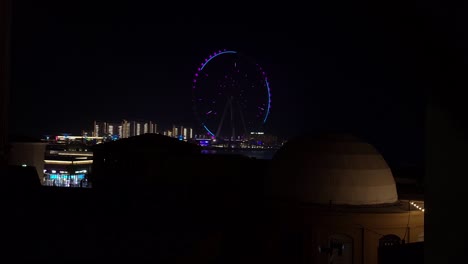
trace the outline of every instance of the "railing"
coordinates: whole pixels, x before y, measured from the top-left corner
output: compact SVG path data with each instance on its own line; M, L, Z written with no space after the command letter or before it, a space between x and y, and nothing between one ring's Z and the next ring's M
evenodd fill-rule
M42 185L45 186L63 187L80 188L92 188L92 183L85 179L79 181L75 181L67 179L45 179L42 181Z

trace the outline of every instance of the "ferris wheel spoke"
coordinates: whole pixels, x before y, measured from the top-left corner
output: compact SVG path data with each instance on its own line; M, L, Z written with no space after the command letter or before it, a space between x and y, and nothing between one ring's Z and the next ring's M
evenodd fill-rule
M200 65L197 69L192 84L192 92L194 96L194 111L203 127L210 136L234 139L240 136L250 135L249 131L254 131L263 125L268 117L271 104L271 94L265 71L257 64L250 59L234 51L224 50L220 50L210 55ZM224 122L228 111L230 115L229 122ZM217 127L216 134L212 133L215 127ZM222 115L217 115L219 111Z

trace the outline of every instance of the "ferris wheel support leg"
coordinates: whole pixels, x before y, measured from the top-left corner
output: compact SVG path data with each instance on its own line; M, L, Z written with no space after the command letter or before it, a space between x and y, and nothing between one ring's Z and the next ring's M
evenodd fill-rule
M243 114L242 109L239 102L237 100L237 102L239 109L241 120L243 125L244 133L244 137L246 137L248 135L247 132L246 126Z
M219 135L224 121L227 109L229 107L230 103L231 98L230 100L229 98L225 106L221 120L219 125L218 126L217 132L216 132L215 136L217 139Z
M234 140L235 142L235 134L234 117L234 113L232 103L232 98L233 100L232 96L229 102L231 115L231 117L230 115L231 119L230 122L232 131L231 136L231 140Z

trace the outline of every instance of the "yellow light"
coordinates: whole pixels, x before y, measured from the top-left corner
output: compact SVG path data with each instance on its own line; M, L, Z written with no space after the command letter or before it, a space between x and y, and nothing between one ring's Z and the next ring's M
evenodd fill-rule
M72 163L77 164L92 164L93 162L93 160L84 160L82 161L75 161Z
M422 206L419 205L415 202L411 201L409 203L415 207L419 210L423 212L425 211L424 207L423 209Z
M92 164L93 162L93 160L89 160L73 161L54 160L53 160L44 160L45 164L55 164L62 165L79 164Z
M44 160L45 164L56 164L63 165L72 164L72 161L55 160L54 160Z

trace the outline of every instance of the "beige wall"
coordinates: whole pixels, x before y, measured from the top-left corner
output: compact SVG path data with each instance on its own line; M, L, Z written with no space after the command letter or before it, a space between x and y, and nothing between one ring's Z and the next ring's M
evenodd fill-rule
M378 264L378 253L379 239L384 235L394 234L403 239L407 230L406 243L419 242L418 236L424 231L424 213L420 211L411 211L411 213L349 213L309 211L305 210L299 213L293 213L289 210L286 212L277 212L279 221L275 221L282 226L288 226L289 231L305 234L304 241L304 261L308 263L328 263L328 256L323 253L319 253L318 246L327 246L331 235L338 234L346 235L352 238L353 242L352 258L354 264ZM273 225L272 228L278 228L278 226ZM280 241L276 239L272 238L273 241Z
M334 234L345 234L352 237L354 242L353 245L354 252L353 257L354 263L374 264L378 264L378 250L379 240L382 235L394 234L403 239L407 230L407 235L405 239L406 243L417 242L418 236L424 229L424 213L420 211L411 211L411 213L377 213L355 214L351 213L343 214L336 213L319 216L318 219L310 221L312 225L319 224L311 230L321 234L320 241L325 246L328 242L328 237ZM322 226L327 226L326 231L319 231ZM364 246L364 256L362 253L362 246Z
M43 171L44 169L44 159L46 147L47 144L38 142L31 143L27 142L23 143L17 142L19 143L11 143L11 148L9 158L9 165L21 165L25 164L28 166L34 166L36 169L38 174L41 181L42 182L44 175Z

